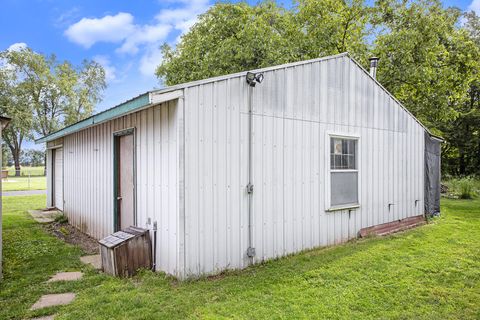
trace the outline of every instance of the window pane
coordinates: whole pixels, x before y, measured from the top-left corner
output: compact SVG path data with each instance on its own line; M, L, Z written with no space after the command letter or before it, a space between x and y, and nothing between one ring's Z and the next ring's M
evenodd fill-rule
M331 172L331 206L338 206L358 203L358 172Z
M349 155L348 157L348 161L349 165L348 168L351 169L356 169L355 156L356 155Z
M342 155L342 160L341 169L347 169L348 167L348 160L346 155Z
M342 162L342 156L340 155L334 155L335 159L335 164L334 169L338 169L341 168Z
M336 138L334 139L333 140L334 150L334 154L340 155L343 154L343 144L342 139L338 139Z
M351 139L331 138L330 143L331 162L330 167L332 169L356 169L356 155L357 139Z
M353 155L355 154L355 150L356 140L349 140L349 146L348 153L349 155Z

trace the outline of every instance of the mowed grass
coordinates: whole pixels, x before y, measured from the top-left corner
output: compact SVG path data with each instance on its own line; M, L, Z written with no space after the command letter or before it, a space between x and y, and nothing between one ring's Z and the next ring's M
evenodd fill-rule
M78 258L81 254L80 249L75 248L45 233L41 226L31 219L27 212L28 209L36 209L45 207L46 195L36 195L34 196L19 196L3 197L3 272L4 278L0 285L0 319L19 319L28 314L28 310L34 301L44 293L62 289L52 288L44 282L58 270L76 269L83 266Z
M8 177L8 179L2 180L2 191L13 191L34 190L46 190L46 176L34 177L27 177L21 176L23 177Z
M47 235L23 213L26 209L44 206L44 196L28 197L8 197L4 199L5 221L5 281L0 287L0 319L23 318L55 313L58 319L187 319L191 318L212 319L399 319L480 319L480 200L442 200L442 216L419 228L383 238L371 238L352 242L334 247L314 250L219 276L192 281L180 282L164 275L145 271L131 279L118 279L98 273L78 263L80 250ZM77 292L77 298L71 305L34 312L27 310L41 294L68 291ZM74 283L45 284L49 276L60 270L82 270L87 273L83 279Z
M36 166L32 167L26 166L21 166L20 171L20 175L23 176L41 176L45 175L45 167L43 166ZM8 170L8 175L11 176L15 176L16 171L14 166L9 166L11 167L7 167L4 169Z

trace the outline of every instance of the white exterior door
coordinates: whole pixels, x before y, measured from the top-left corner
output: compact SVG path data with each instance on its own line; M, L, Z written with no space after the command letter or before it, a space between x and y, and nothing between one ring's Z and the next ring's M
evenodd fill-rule
M54 178L53 184L54 182L54 196L53 194L54 200L54 206L58 209L63 211L63 148L59 148L54 150L54 172L53 176Z

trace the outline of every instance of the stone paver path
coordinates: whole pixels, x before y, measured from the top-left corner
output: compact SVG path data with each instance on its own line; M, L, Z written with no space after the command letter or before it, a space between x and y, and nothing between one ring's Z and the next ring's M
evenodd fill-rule
M89 264L95 268L96 269L100 270L102 267L101 257L99 253L98 255L92 255L80 257L80 260L85 264Z
M31 319L32 320L54 320L54 315L49 315L51 316L44 316Z
M66 281L73 281L78 280L82 278L83 274L82 272L59 272L47 281L47 282Z
M34 220L40 223L50 223L54 221L57 216L63 214L59 211L54 209L52 210L30 210L28 211L31 216L32 216Z
M4 196L22 196L33 195L46 194L46 190L25 190L21 191L3 191L2 194Z
M64 305L71 303L75 298L75 294L73 293L63 293L61 294L48 294L41 297L40 298L30 309L32 310L36 310L41 309L47 307L55 306Z

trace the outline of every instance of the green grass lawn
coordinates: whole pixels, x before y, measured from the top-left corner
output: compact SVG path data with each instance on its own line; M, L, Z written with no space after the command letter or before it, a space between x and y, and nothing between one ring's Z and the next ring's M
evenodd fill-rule
M43 176L45 173L45 167L43 166L27 167L29 166L21 166L21 168L20 172L21 176L29 176L27 175L36 176ZM13 166L9 166L11 167L7 167L4 169L8 170L8 175L11 176L15 176L15 167Z
M264 319L268 318L291 319L333 318L348 319L480 319L480 200L442 200L442 217L423 227L386 237L365 239L334 247L315 250L208 279L180 282L163 275L145 271L131 279L118 279L98 273L79 263L80 250L49 236L24 213L26 209L44 206L45 196L4 197L4 215L5 281L0 286L0 319L21 318L57 313L56 319L174 319L202 318L207 319ZM64 292L75 291L78 297L71 305L34 312L27 310L42 294ZM50 276L61 270L81 270L87 273L83 279L74 283L44 283Z
M32 190L46 190L46 176L41 176L39 177L8 177L8 179L2 180L2 191L9 191Z

